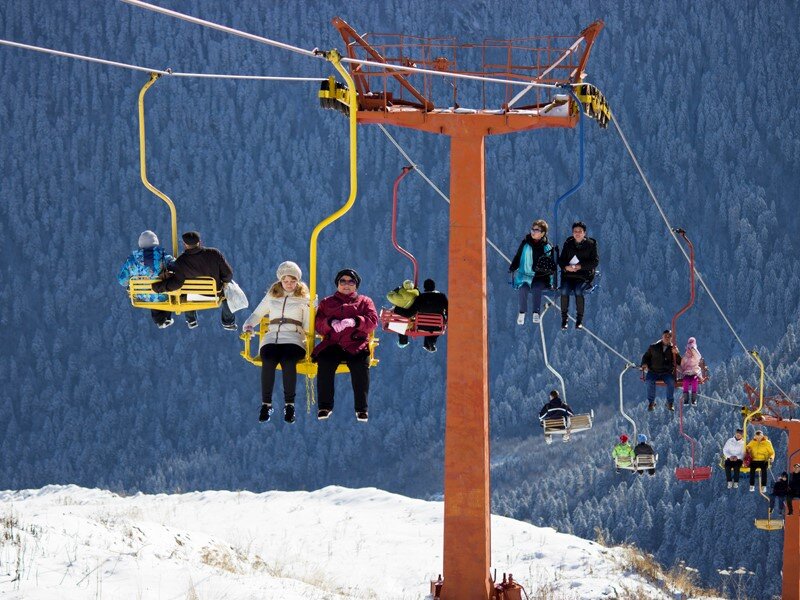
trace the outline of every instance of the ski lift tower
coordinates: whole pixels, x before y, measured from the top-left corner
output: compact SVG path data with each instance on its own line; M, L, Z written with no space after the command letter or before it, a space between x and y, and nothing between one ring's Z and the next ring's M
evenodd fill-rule
M359 34L338 16L331 21L343 37L347 57L403 68L410 67L446 73L498 78L534 84L525 87L391 69L378 65L348 64L357 91L357 123L392 125L450 136L449 301L445 450L443 582L440 598L447 600L490 600L494 588L490 575L491 554L487 330L485 171L485 137L541 128L571 128L577 125L582 107L567 87L544 89L535 84L581 84L593 44L604 24L598 20L576 36L553 36L459 44L453 37L425 38L401 34ZM535 157L531 157L530 170L535 171Z
M787 452L790 474L792 464L800 463L800 420L793 418L797 408L797 404L780 395L764 397L761 414L752 419L753 424L784 430L788 434ZM800 600L800 516L796 512L794 516L787 516L784 521L784 533L782 579L782 588L781 599L786 600ZM758 393L755 389L746 384L744 388L753 407L756 400Z

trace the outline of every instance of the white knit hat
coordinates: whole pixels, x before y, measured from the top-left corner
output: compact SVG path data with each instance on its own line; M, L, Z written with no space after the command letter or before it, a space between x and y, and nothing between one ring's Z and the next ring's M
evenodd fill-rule
M295 263L291 261L286 261L281 263L277 269L277 277L279 281L285 276L291 276L299 281L302 277L302 273L300 267Z
M159 245L159 241L155 233L150 230L146 230L140 234L138 241L139 248L144 249L152 248Z

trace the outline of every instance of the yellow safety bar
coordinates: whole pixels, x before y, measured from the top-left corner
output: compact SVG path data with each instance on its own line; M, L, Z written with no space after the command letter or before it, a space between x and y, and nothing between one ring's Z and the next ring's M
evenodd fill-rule
M147 177L146 168L146 143L145 126L144 97L147 91L161 75L156 73L151 73L150 78L141 89L138 100L138 104L140 155L140 173L141 179L145 187L168 205L171 217L172 251L172 255L177 257L178 253L177 228L177 219L176 210L174 204L170 198L150 183Z

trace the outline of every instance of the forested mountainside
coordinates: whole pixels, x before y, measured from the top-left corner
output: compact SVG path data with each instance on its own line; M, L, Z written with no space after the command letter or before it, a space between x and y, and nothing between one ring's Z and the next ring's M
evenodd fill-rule
M168 211L139 181L136 98L148 75L3 47L0 51L0 126L3 132L0 216L4 254L1 266L0 487L14 489L60 483L152 492L203 489L313 489L330 484L376 487L428 498L442 493L446 338L432 356L416 344L401 351L385 336L372 374L369 426L358 425L343 409L325 424L302 412L296 424L258 425L258 371L239 358L240 340L220 327L217 314L201 314L201 327L190 332L180 319L164 332L153 327L145 312L132 309L115 276L143 229L153 229L168 243ZM349 3L201 2L164 0L161 5L304 47L342 47L330 19L338 14L358 30L456 36L461 41L577 33L597 18L606 21L588 64L588 80L604 91L674 225L685 228L697 247L697 265L748 347L759 347L783 389L796 390L798 282L795 197L800 141L797 105L786 84L798 79L795 3L583 2ZM559 332L552 311L546 315L550 360L565 375L569 402L578 410L595 409L596 428L571 444L546 447L533 420L556 381L544 368L537 331L515 324L516 303L503 258L490 249L488 267L494 511L592 538L598 527L614 541L633 541L668 565L684 560L711 586L734 585L717 570L740 565L752 572L741 581L749 597L766 598L779 591L781 536L750 529L753 515L766 513L764 500L725 491L719 470L710 483L686 484L673 480L673 467L687 464L688 445L678 435L675 416L644 411L644 387L629 373L625 390L636 421L655 442L661 465L655 479L614 476L608 451L625 424L616 410L618 374L624 363L584 334ZM308 272L308 238L315 223L343 203L348 191L346 121L339 113L319 110L315 84L165 78L148 93L148 167L151 180L176 201L181 230L199 229L207 245L223 249L252 304L258 301L282 260L295 260ZM602 130L590 123L586 133L586 184L563 205L554 241L561 243L572 220L583 219L601 248L601 288L587 300L586 325L635 363L687 298L687 269L613 128ZM2 38L158 68L200 72L329 76L329 65L117 3L58 3L24 0L0 5ZM552 201L577 181L578 131L552 130L489 138L486 145L488 236L507 254L512 254L534 218L552 219ZM359 201L350 213L320 236L320 292L333 291L332 277L341 266L354 266L363 277L362 291L380 302L410 271L390 243L391 183L406 162L378 129L366 125L359 130ZM695 307L681 319L679 335L694 334L714 373L704 392L735 404L743 401L742 381L755 383L756 372L702 290ZM447 291L447 204L413 174L401 184L400 239L419 259L423 272ZM687 430L700 439L700 464L713 464L739 416L734 406L703 401L686 419ZM448 186L448 142L440 136L393 129L398 141L444 191ZM339 405L350 407L348 384L340 382ZM748 553L729 541L733 533L748 540ZM774 434L781 469L786 443Z

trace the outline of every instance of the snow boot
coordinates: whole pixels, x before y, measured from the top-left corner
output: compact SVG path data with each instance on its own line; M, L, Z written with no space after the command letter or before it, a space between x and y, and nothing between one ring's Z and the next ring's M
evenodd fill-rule
M517 320L517 324L519 325L523 325L525 321L525 314L526 313L522 312L518 314Z
M532 318L532 324L536 324L540 323L541 319L540 314L538 311L533 313Z
M563 314L562 313L561 329L563 330L567 330L568 328L568 316Z
M673 412L675 411L674 404L673 402L668 402L667 404L667 408L668 410Z
M268 422L273 411L272 405L270 404L262 403L259 418L259 422Z
M690 397L688 392L683 392L682 398L683 396L683 404L684 406L688 406L690 402Z
M576 302L576 329L581 329L585 306L585 300L583 296L576 296L575 300Z
M286 403L284 410L284 418L285 422L290 423L294 423L296 419L295 418L295 407L293 403Z
M650 402L648 405L648 406L647 410L651 412L654 411L655 407L656 406L654 402Z
M697 404L697 394L696 392L692 392L691 394L690 392L690 402L692 406L696 406Z

